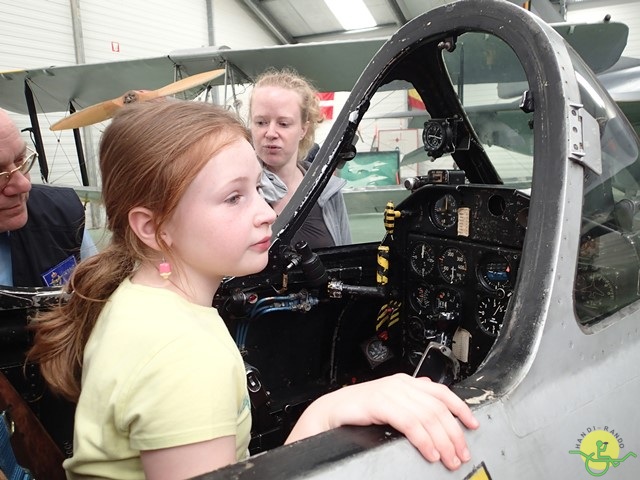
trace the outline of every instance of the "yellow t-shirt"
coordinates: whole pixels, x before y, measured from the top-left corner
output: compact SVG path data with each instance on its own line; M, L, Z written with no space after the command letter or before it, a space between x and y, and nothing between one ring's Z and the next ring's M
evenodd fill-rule
M144 478L139 451L173 447L232 435L236 435L236 458L240 461L248 456L251 420L244 365L241 356L224 323L214 308L196 305L167 290L138 285L125 280L105 305L85 347L81 394L75 415L74 456L63 463L68 479L97 478L125 480Z

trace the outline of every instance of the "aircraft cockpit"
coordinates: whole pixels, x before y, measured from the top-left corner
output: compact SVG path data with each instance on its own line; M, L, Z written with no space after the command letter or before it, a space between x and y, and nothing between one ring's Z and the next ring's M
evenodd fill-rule
M518 39L501 37L490 20L480 20L476 31L449 29L430 36L407 29L382 48L360 79L312 165L308 180L292 199L298 210L276 223L270 264L260 275L229 280L218 293L215 302L236 338L247 364L254 416L252 451L259 452L281 443L299 414L314 398L340 386L398 372L422 375L458 388L462 396L472 397L480 391L490 400L509 388L506 374L526 363L544 324L539 307L547 302L544 281L536 287L533 277L544 278L555 272L565 283L571 314L585 331L604 327L601 320L638 299L637 194L639 182L637 136L573 51L569 54L576 72L575 90L563 91L561 104L546 96L545 83L566 73L545 71L544 61ZM289 241L324 182L332 174L349 180L345 192L354 244L312 251L304 242L293 245ZM581 185L574 184L569 199L566 172L584 171L584 202L581 226L573 248L562 253L573 260L558 270L540 261L541 243L557 243L549 209L557 211L555 221L567 214L560 203L574 201L576 214L582 206ZM395 130L396 152L386 164L381 153L366 148L380 139L368 138L364 126L375 120L396 121L403 117L403 128ZM406 113L389 108L398 91L418 98L420 106ZM479 390L478 377L490 385Z

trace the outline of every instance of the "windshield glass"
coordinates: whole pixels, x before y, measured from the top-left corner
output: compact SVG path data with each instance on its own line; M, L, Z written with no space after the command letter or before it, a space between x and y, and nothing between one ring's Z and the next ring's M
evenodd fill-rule
M601 173L585 167L580 248L574 288L575 307L578 320L583 325L594 326L621 309L637 301L639 297L639 285L640 258L637 244L640 236L640 194L640 168L638 138L628 122L574 53L572 57L584 108L596 121L600 132L601 150Z
M418 176L426 176L431 169L459 169L451 153L446 153L433 159L425 150L423 135L425 124L431 118L428 100L423 99L410 82L395 81L381 87L372 97L368 108L357 129L356 157L336 171L336 175L347 182L342 190L347 208L353 243L379 241L385 232L382 214L388 201L397 204L409 195L410 191L403 186L406 179ZM443 56L454 90L478 139L479 145L483 148L505 186L522 189L530 188L533 164L533 144L532 113L525 113L519 106L528 86L523 68L512 50L501 39L482 33L469 32L459 36L456 48L452 52L444 51Z
M445 62L453 83L457 89L457 93L480 142L505 185L517 188L530 188L533 165L533 128L532 113L526 113L519 108L524 92L528 90L525 72L515 54L501 39L484 33L470 32L460 36L457 47L453 52L444 54Z

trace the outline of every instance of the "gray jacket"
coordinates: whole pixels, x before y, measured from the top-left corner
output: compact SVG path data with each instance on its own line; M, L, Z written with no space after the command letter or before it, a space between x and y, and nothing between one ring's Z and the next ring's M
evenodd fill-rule
M346 205L341 191L347 181L338 177L332 176L318 199L318 205L321 209L324 222L330 234L334 241L335 245L346 245L352 242ZM263 191L265 198L269 203L273 203L286 194L286 186L274 173L264 169L262 181L263 185ZM301 162L299 166L305 175L310 165L310 162Z
M350 244L352 242L347 210L342 192L342 188L346 185L347 181L332 175L318 199L318 205L320 206L325 224L334 241L336 246ZM305 175L310 165L307 161L299 164Z

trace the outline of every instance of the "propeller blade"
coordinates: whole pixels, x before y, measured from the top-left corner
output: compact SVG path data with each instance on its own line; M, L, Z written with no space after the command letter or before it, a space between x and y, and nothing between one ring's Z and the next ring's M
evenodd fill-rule
M138 101L147 101L181 92L210 81L221 76L226 72L223 68L194 75L167 85L152 91L136 91L128 92L119 97L96 104L74 113L66 117L51 125L50 130L54 131L78 128L101 122L113 117L118 110L127 103L132 103Z
M225 74L225 69L218 69L216 70L210 71L190 76L155 90L158 94L158 96L166 96L181 92L213 80Z
M101 122L112 117L124 103L121 97L114 99L105 101L88 107L82 110L76 112L62 119L50 126L50 130L55 131L67 129L72 129L90 125Z

